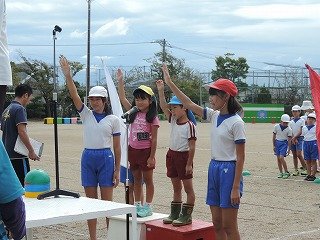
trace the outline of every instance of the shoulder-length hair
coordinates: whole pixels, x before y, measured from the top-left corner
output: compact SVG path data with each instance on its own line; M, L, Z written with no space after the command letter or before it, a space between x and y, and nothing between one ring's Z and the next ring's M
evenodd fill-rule
M242 106L240 104L236 98L230 95L227 105L228 113L231 114L241 113L243 110ZM209 90L209 94L212 95L216 95L222 98L227 95L227 93L223 91L217 89L211 88Z

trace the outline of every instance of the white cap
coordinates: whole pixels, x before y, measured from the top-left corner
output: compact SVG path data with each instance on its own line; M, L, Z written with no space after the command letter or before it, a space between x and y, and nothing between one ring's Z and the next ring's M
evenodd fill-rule
M312 118L316 119L316 114L314 113L309 113L307 116L307 118Z
M301 110L314 109L313 105L312 105L311 101L307 100L303 101L303 103L301 107Z
M301 111L301 107L299 105L296 105L292 106L291 112L292 111Z
M286 123L290 122L290 116L287 114L283 114L281 117L281 121L284 122L288 122Z
M103 97L107 98L108 97L108 93L106 89L102 86L95 86L90 89L88 97Z

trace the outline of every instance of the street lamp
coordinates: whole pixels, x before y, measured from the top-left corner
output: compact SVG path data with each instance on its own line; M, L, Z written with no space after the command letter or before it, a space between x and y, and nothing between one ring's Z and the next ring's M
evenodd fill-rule
M62 28L57 25L56 24L53 30L53 82L54 86L53 95L53 107L54 127L54 131L55 153L55 161L56 183L56 189L52 191L41 194L37 197L39 200L48 197L55 196L53 197L58 197L61 195L74 197L78 198L81 196L77 193L69 192L70 191L61 190L59 187L59 166L58 141L57 120L57 91L56 70L56 48L55 50L56 45L55 43L57 38L56 37L56 32L61 32Z

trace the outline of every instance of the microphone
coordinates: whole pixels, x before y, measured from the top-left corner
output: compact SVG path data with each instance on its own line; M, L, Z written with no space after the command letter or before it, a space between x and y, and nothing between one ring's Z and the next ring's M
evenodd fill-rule
M125 119L130 115L136 113L140 111L137 106L135 106L129 110L122 115L121 118Z

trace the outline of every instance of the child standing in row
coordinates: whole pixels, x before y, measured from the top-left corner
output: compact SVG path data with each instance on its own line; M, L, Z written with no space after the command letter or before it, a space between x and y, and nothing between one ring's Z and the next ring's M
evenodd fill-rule
M216 239L229 239L240 240L240 236L237 221L239 205L243 190L242 174L245 157L245 133L244 122L238 114L243 109L236 99L238 91L235 84L231 81L227 79L219 79L208 86L209 90L209 102L213 108L204 108L191 101L171 80L167 66L163 65L163 70L165 82L170 87L173 92L181 101L185 108L189 109L202 118L211 122L211 160L208 171L208 179L207 198L206 202L210 207L212 217L212 221L215 227L215 233Z
M304 138L303 146L304 158L306 162L307 168L307 177L303 180L309 181L313 181L317 178L315 177L317 169L318 151L317 141L316 134L316 127L315 123L316 121L316 117L315 113L310 113L307 117L307 125L302 128L302 135Z
M134 192L135 204L137 208L137 217L144 217L152 215L152 209L151 204L153 200L154 193L153 172L155 165L155 156L157 145L157 135L160 122L157 113L157 105L155 95L151 88L144 85L142 85L133 91L134 100L131 104L125 96L124 81L122 71L119 69L117 73L119 97L122 105L127 112L130 109L135 106L139 109L139 111L129 115L128 118L130 124L129 129L129 134L128 139L129 143L128 150L128 158L130 165L130 169L133 175L134 185ZM146 188L146 202L142 207L141 202L142 181L144 181Z
M98 198L98 185L100 188L101 199L105 200L112 201L113 197L113 190L119 183L121 153L120 136L121 132L120 127L120 120L117 116L110 114L110 110L108 106L108 92L103 86L96 86L91 88L88 94L89 103L92 110L85 105L78 94L77 89L72 78L70 66L66 58L62 56L60 58L60 65L63 72L70 95L83 123L83 134L84 148L81 159L81 175L82 185L84 188L86 196L90 198ZM91 219L87 221L91 240L97 240L96 231L97 219ZM110 150L113 146L113 152ZM108 218L107 223L108 226Z
M281 123L274 126L273 135L273 140L272 138L274 154L277 156L277 160L278 166L280 172L277 178L281 178L286 179L290 176L284 157L285 157L289 154L291 146L292 130L288 125L290 121L290 116L287 114L283 114L281 117Z
M175 226L181 226L193 223L191 216L195 201L195 194L193 188L193 184L192 180L193 176L193 160L195 152L196 133L195 122L191 121L195 119L192 112L184 107L180 100L175 96L173 96L168 104L165 99L164 90L164 84L162 80L156 82L159 94L160 106L171 126L171 130L169 148L166 157L167 176L171 179L174 193L173 194L173 200L171 203L171 212L169 216L163 220L163 224L171 224ZM187 195L187 199L186 203L182 204L182 184Z
M303 169L306 169L306 164L303 158L302 153L302 147L303 137L301 136L302 130L302 128L305 124L305 120L300 117L301 111L301 110L300 106L296 105L294 105L291 110L293 117L294 118L290 121L289 126L292 130L291 150L293 157L294 169L295 169L292 175L294 176L298 176L300 174L298 168L298 158L300 162L300 165L301 163ZM301 175L305 175L305 170L303 170L302 172L301 170Z

